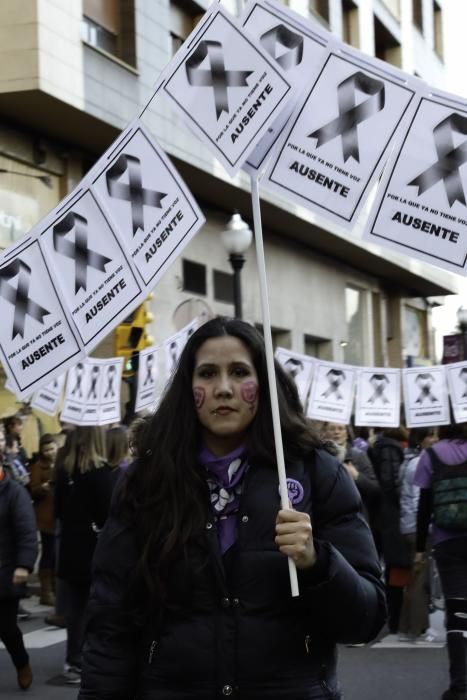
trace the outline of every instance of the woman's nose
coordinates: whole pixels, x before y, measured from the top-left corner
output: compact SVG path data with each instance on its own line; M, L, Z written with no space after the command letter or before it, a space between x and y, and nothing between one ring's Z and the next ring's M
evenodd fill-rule
M228 374L221 374L216 385L215 390L215 394L218 396L223 396L227 395L231 396L233 393L232 384L230 378Z

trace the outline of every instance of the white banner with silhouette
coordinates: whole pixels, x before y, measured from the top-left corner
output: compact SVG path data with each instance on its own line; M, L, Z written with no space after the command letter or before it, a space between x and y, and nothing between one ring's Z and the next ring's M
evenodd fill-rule
M387 368L359 368L357 374L356 393L355 426L396 427L400 425L401 374L399 369Z
M354 397L354 392L357 373L357 368L353 366L316 360L310 398L307 411L307 417L314 419L344 424L348 424L350 420Z
M275 352L275 357L285 370L293 379L297 387L300 400L305 409L309 393L313 376L314 366L314 360L309 356L291 351L284 348L278 347Z
M59 375L46 385L34 393L31 402L31 407L41 411L50 416L55 416L58 412L66 379L66 373Z
M135 412L150 411L154 410L156 403L157 394L160 389L160 372L158 364L159 356L159 347L153 346L139 352L137 380L137 386L135 404Z
M467 422L467 362L460 362L445 365L445 370L447 377L451 401L455 422L460 423Z
M117 358L101 359L89 358L69 369L64 405L60 417L62 421L78 425L103 425L120 422L121 418L120 399L123 358Z
M428 366L430 367L404 368L402 371L404 394L405 417L407 427L430 426L445 425L450 423L449 400L446 382L445 370L443 366Z

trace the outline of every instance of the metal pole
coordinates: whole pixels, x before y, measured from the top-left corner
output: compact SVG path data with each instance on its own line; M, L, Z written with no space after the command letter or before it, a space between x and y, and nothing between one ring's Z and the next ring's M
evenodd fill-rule
M245 261L245 257L241 254L232 253L229 257L229 261L233 270L233 281L234 303L234 312L235 318L242 319L242 302L241 279L241 270Z

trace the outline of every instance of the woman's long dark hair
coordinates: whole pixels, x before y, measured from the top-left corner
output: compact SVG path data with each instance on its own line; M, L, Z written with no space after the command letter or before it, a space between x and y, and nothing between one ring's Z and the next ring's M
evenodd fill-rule
M230 336L240 339L249 350L258 376L259 396L257 413L249 429L246 443L250 465L265 464L275 467L276 462L264 343L263 338L254 327L243 321L218 317L204 324L189 339L180 357L178 366L155 414L149 421L137 447L139 458L129 470L122 484L116 506L117 514L126 519L135 527L141 553L135 577L140 605L151 607L166 600L168 582L172 566L185 555L187 543L197 537L205 525L208 514L209 501L203 476L199 468L198 457L201 445L201 429L192 394L192 379L198 350L208 339ZM295 384L277 362L276 371L280 416L286 460L297 458L320 446L320 441L304 415Z

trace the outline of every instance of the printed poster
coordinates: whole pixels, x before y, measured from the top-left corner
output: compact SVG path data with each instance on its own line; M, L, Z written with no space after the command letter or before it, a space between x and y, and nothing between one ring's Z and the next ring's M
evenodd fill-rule
M139 351L139 361L137 379L137 389L135 403L135 413L147 410L154 410L156 403L156 399L158 388L159 371L158 366L158 346L153 346Z
M34 408L50 416L55 416L58 412L62 396L66 378L66 374L57 375L51 382L50 382L34 393L31 403L32 408Z
M370 214L365 235L366 240L459 274L465 274L467 257L467 205L466 201L467 179L467 101L453 95L434 91L419 100L417 108L401 146L395 153L387 167Z
M0 357L12 390L20 399L30 396L35 390L48 383L52 377L63 372L82 355L76 332L69 322L55 283L55 272L44 258L37 240L31 236L27 236L15 246L7 250L0 259Z
M293 352L287 349L278 347L275 353L275 357L280 364L293 379L297 387L301 403L305 408L313 376L314 360L310 357L306 355Z
M93 192L106 213L128 256L133 262L143 285L153 288L167 268L204 224L205 218L184 182L163 151L140 122L136 121L128 127L100 160L86 179L93 184Z
M63 409L60 417L62 421L78 425L103 425L121 421L120 403L121 381L123 358L96 359L88 358L70 369L68 373L66 392Z
M456 423L460 423L467 422L467 362L459 362L445 365L445 370L447 377L452 409Z
M407 368L402 370L406 424L409 427L446 425L450 423L449 403L444 366L431 366L429 367Z
M310 83L314 72L322 61L329 38L329 33L313 27L300 16L274 0L254 0L246 6L240 21L243 27L250 36L254 38L279 66L292 84L295 94L301 92L306 85ZM243 166L246 171L257 173L265 163L282 131L285 127L295 107L295 100L291 99L288 105L270 127L265 135L250 155Z
M208 147L231 175L236 174L248 156L286 105L291 95L292 87L278 63L255 41L244 31L234 18L215 3L208 11L179 51L170 67L162 91L194 132Z
M399 369L385 368L358 368L357 373L355 419L355 426L398 427L400 422L401 373Z
M264 182L265 187L279 191L282 195L315 212L351 230L372 185L380 175L389 152L402 136L402 130L413 108L419 81L375 59L369 59L359 52L335 43L330 43L317 77L302 97L269 163Z
M165 358L166 378L169 379L175 371L181 354L189 337L193 334L200 324L199 319L196 319L168 339L163 344Z
M60 204L38 227L41 246L54 273L69 317L73 319L78 331L80 342L88 352L144 299L144 293L114 231L92 192L85 188L79 188L64 204Z
M308 418L344 424L349 424L351 416L354 396L357 368L353 366L315 360L314 379L312 385L311 395L308 405L307 414Z

